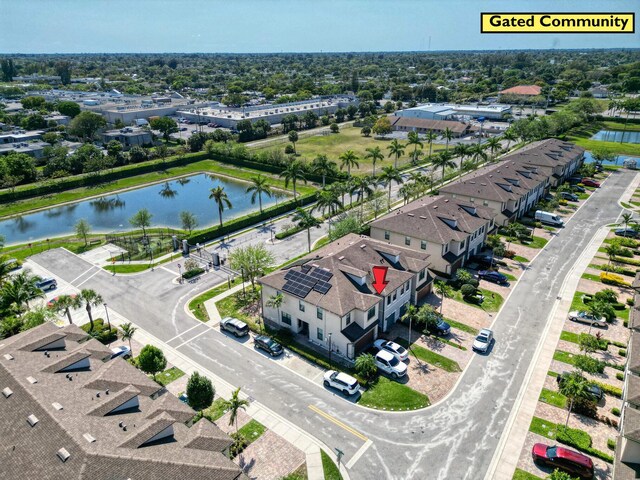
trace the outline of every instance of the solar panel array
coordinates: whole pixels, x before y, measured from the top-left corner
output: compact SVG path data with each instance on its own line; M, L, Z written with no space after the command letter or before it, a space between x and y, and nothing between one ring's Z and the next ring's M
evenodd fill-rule
M328 282L333 275L331 272L316 267L311 270L309 266L304 266L302 271L291 270L286 273L285 278L286 282L282 290L304 299L309 294L312 289L322 294L326 294L330 289L332 285Z

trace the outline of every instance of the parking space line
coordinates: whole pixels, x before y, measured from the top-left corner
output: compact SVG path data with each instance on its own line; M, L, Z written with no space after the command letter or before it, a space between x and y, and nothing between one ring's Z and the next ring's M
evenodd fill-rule
M346 469L351 469L366 451L373 443L370 439L368 439L349 461L346 465Z
M201 326L207 326L203 323L199 323L181 333L166 341L166 343L168 343L182 336L188 332L192 330Z
M86 270L75 278L69 281L70 285L71 284L79 279L95 268L96 268L96 266L92 266Z
M208 327L205 331L200 333L196 335L190 339L184 342L173 348L177 349L194 340L204 334L209 333L210 329Z
M101 267L100 269L99 269L95 272L84 280L75 286L78 288L82 285L87 282L96 275L102 271Z
M368 438L354 429L350 427L336 418L314 406L315 405L309 405L308 408L321 416L335 424L365 442L369 440Z

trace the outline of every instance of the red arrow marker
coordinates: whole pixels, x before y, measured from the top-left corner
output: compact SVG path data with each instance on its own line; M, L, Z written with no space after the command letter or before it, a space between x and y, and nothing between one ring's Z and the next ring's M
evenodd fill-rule
M379 295L384 289L389 282L385 280L387 275L388 267L386 266L373 266L372 271L374 278L373 287Z

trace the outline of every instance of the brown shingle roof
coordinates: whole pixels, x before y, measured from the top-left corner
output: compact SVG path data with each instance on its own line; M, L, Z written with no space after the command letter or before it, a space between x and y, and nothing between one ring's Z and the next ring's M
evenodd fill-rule
M163 388L145 375L140 375L140 371L126 361L124 362L107 362L106 366L102 368L91 378L84 384L85 388L97 390L104 390L109 389L114 392L132 385L141 391L145 395L151 395Z
M388 283L385 291L393 291L415 276L417 272L429 266L428 254L393 245L366 237L350 234L303 258L307 265L326 269L334 275L329 281L331 287L325 295L313 290L305 297L305 301L341 316L355 309L366 311L379 302L382 297L376 294L372 285L373 279L371 271L374 265L384 265L389 267L386 279ZM293 266L279 270L261 278L259 282L279 290L284 286L286 273L291 270L301 271L302 261ZM351 275L358 277L365 276L365 284L361 286L356 283ZM392 263L396 254L400 257L397 264ZM411 266L407 260L412 257Z
M622 427L622 432L624 437L628 438L640 443L640 411L629 407L624 408L624 415Z
M547 139L531 143L511 154L504 157L503 160L519 162L525 165L529 165L553 168L557 166L563 166L583 156L585 150L577 145L557 139Z
M536 85L523 85L519 86L515 86L498 92L502 94L523 95L535 96L541 94L541 87Z
M123 405L135 397L136 397L142 392L130 385L118 392L106 394L106 390L102 397L102 401L96 404L95 407L87 412L88 415L101 416L105 416L117 408Z
M453 240L458 241L463 241L471 234L490 222L496 216L492 209L460 200L441 196L435 197L424 197L405 206L373 222L371 226L439 244L446 244ZM454 220L456 227L451 225Z
M228 448L233 443L231 438L217 426L205 418L202 418L189 429L190 438L185 446L189 448L211 451L222 451Z
M632 331L629 347L627 366L629 370L636 374L640 374L640 332Z
M636 375L628 374L628 381L625 394L625 400L632 404L636 406L640 406L640 378Z
M166 392L154 400L153 404L155 408L147 414L147 418L153 418L162 413L163 412L167 412L180 423L185 423L193 418L195 414L193 409L173 395Z

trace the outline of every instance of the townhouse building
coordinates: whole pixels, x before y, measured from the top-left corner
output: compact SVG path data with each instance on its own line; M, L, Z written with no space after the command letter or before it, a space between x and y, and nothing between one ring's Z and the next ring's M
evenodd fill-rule
M576 173L581 166L584 158L584 149L574 144L557 139L548 139L530 143L521 149L503 158L503 160L517 162L527 166L536 166L551 170L550 180L549 183L551 187L556 187L562 184L570 177Z
M366 237L350 234L301 259L293 264L263 277L259 281L262 286L262 308L264 321L277 328L286 328L315 345L351 361L370 346L377 337L379 330L386 331L403 315L407 307L431 288L433 278L428 269L430 263L428 254ZM384 289L378 294L374 284L373 267L387 267ZM279 307L273 307L271 302L278 294L282 294L283 300Z
M431 270L451 276L472 255L479 253L488 235L495 227L494 220L496 212L490 208L456 198L451 198L444 196L433 196L417 200L371 223L370 234L372 238L427 253L431 262Z
M491 209L496 213L495 224L499 226L504 225L521 217L535 205L543 197L550 186L551 169L547 167L525 164L521 162L506 160L493 165L486 166L464 177L458 181L440 188L439 193L454 200L461 200L479 206Z

